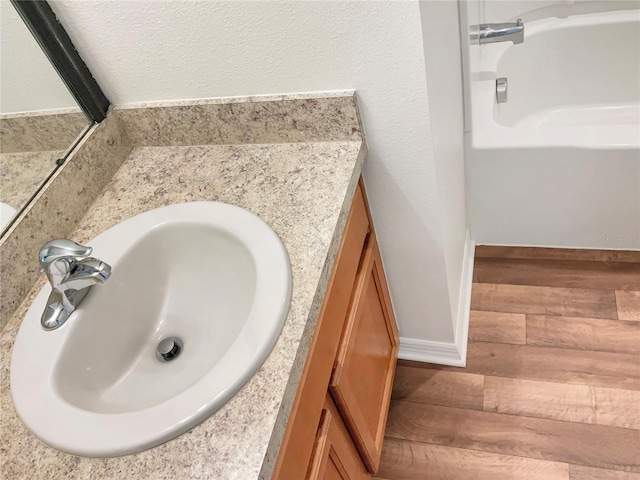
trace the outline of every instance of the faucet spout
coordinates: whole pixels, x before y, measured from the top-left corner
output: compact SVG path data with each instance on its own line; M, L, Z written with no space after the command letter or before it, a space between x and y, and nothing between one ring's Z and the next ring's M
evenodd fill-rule
M92 257L88 257L75 262L66 278L61 283L68 290L81 290L95 285L104 283L109 277L111 273L111 267L107 264L98 259Z
M484 44L510 41L514 44L519 44L524 42L524 25L521 19L517 19L515 23L511 22L503 23L489 23L469 26L470 36L470 42L473 44Z
M109 277L111 273L111 267L97 258L85 256L91 252L91 247L85 247L69 240L62 239L49 242L43 246L39 256L42 270L47 276L52 288L45 310L41 317L41 325L46 330L53 330L64 324L69 317L76 309L93 286L104 283Z

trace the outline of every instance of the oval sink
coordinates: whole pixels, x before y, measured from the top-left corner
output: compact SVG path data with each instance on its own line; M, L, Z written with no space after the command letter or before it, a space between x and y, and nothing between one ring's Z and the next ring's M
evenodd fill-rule
M288 312L291 292L291 273L287 252L277 235L260 218L238 207L215 202L192 202L152 210L122 222L90 241L94 256L111 265L112 275L104 284L94 286L70 318L58 330L46 331L39 324L51 287L45 286L28 310L17 335L12 356L10 382L17 413L34 434L49 445L66 452L86 456L118 456L144 450L172 439L203 421L239 391L264 362L276 342Z

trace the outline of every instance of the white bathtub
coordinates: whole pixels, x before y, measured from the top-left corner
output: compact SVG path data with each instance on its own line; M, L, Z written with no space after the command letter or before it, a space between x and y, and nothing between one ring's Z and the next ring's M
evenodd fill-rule
M501 43L470 47L475 72L471 72L471 127L466 139L467 156L468 207L474 241L486 244L618 249L640 249L640 10L629 10L547 18L526 23L524 44ZM508 102L497 104L495 97L496 77L508 77Z

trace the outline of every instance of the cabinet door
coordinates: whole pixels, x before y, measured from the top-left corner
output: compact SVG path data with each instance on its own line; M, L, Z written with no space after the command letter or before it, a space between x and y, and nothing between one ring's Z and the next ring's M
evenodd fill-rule
M375 474L379 465L383 439L392 388L398 349L398 333L376 240L372 232L367 242L356 280L349 311L330 384L330 392L370 472Z
M326 398L317 435L312 458L307 474L307 480L362 480L370 478L354 444L330 397Z
M281 447L272 478L280 480L301 480L307 471L334 363L347 315L352 292L365 242L370 230L370 225L362 189L358 187L355 194L325 298L310 346Z

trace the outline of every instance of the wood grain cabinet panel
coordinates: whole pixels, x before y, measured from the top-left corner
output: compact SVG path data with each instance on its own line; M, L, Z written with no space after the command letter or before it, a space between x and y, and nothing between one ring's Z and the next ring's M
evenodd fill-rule
M325 297L314 332L272 477L275 480L300 480L304 479L341 480L368 479L378 468L394 376L398 345L398 333L374 231L372 225L363 184L360 182L354 197Z
M398 345L398 335L376 239L372 233L368 238L356 281L349 313L339 349L330 385L330 391L370 472L375 473L379 467L388 409L393 385Z
M359 185L354 197L323 304L312 340L283 440L272 478L283 480L297 480L303 478L308 467L325 398L346 316L364 245L370 230L370 225L362 189Z
M313 457L307 475L307 480L362 480L370 478L346 428L331 398L327 395L314 448Z

